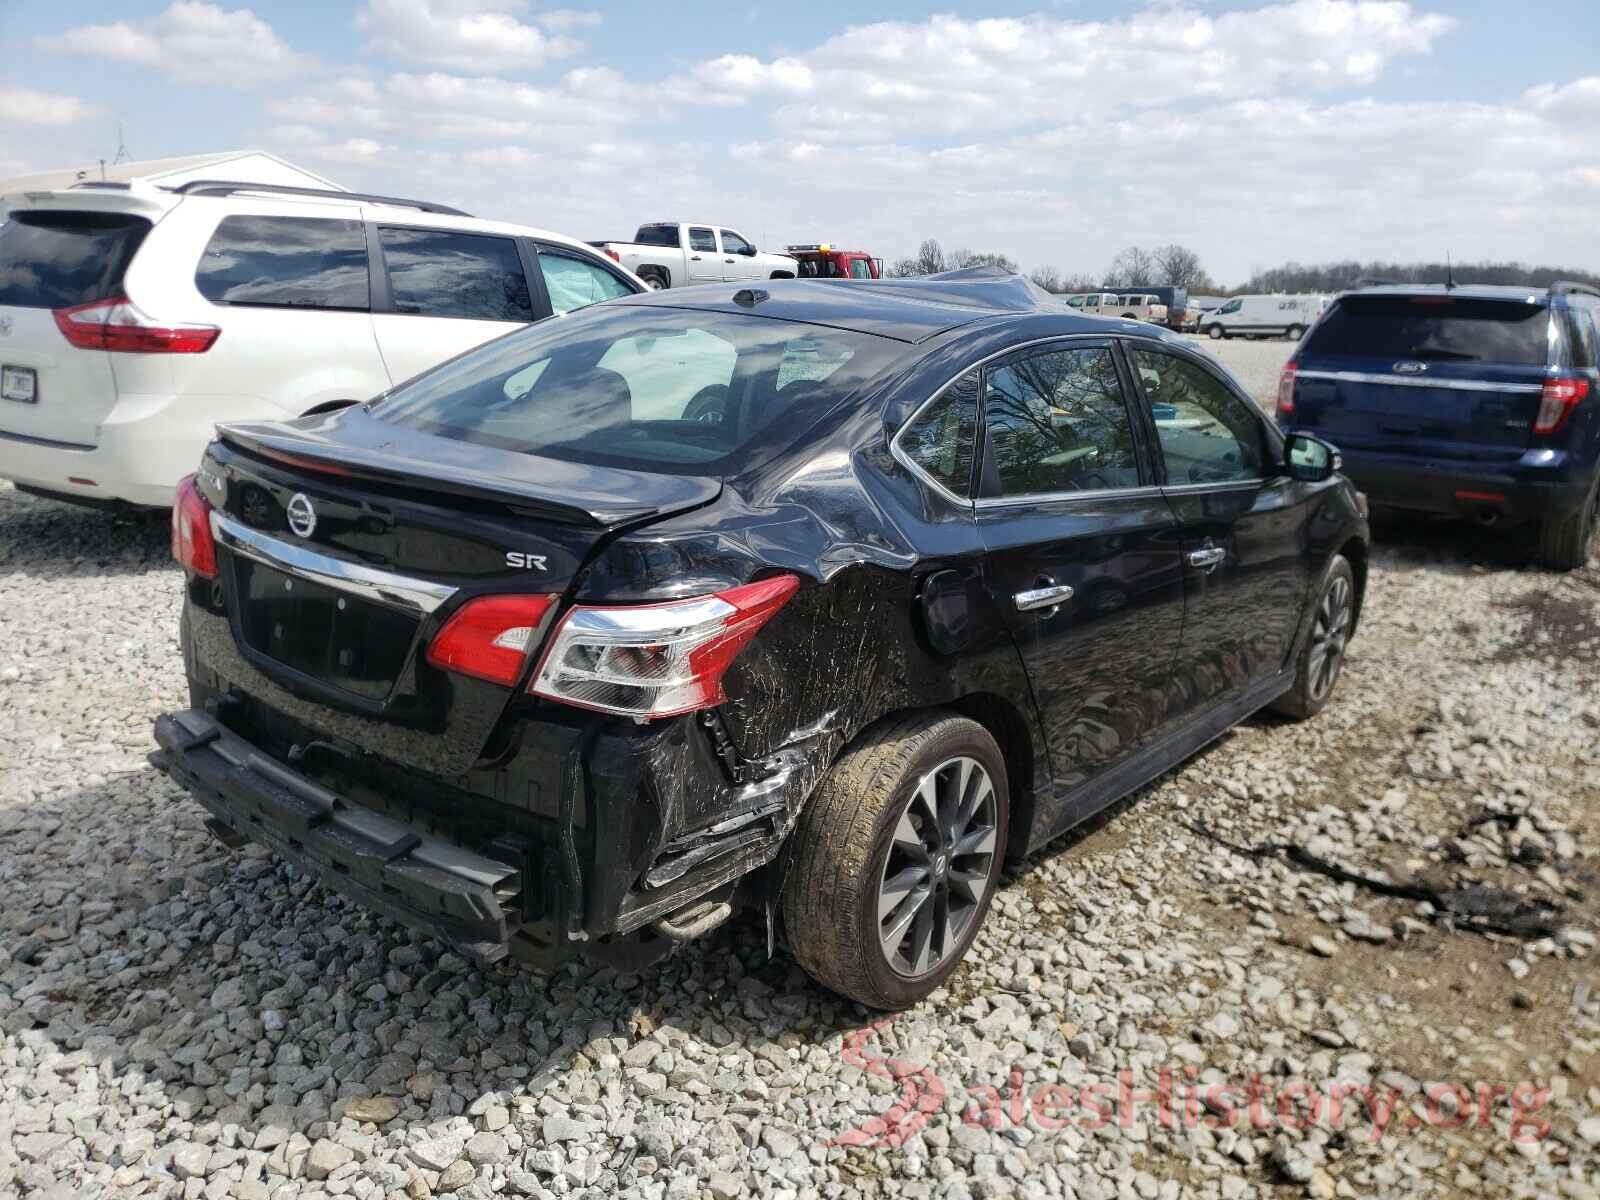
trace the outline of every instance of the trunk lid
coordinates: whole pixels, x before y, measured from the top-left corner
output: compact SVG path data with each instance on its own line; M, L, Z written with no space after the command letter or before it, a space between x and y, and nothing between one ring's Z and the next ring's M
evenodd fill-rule
M1294 425L1315 431L1348 449L1493 462L1515 460L1531 443L1543 383L1552 360L1549 308L1522 300L1427 294L1419 296L1350 296L1342 298L1309 336L1297 359Z
M6 386L0 396L0 433L87 448L97 445L100 425L114 407L117 395L110 353L83 349L71 345L56 324L55 311L118 296L126 268L152 226L148 216L129 212L49 207L14 210L0 229L0 365Z
M196 658L237 690L309 726L436 775L465 772L482 752L515 689L439 669L427 661L426 648L452 614L475 597L496 594L566 594L590 557L619 530L712 501L722 486L714 479L588 467L458 442L376 421L360 409L291 423L223 427L203 464L199 484L213 506L221 588L217 616L226 616L226 635L195 636Z

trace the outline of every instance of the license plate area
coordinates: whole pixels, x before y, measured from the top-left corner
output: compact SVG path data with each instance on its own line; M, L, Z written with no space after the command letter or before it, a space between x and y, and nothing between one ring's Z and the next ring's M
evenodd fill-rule
M418 624L416 617L240 556L232 556L240 631L247 647L295 671L372 701L389 697L410 655Z
M32 404L37 402L37 376L35 368L4 365L0 367L0 398L10 401Z

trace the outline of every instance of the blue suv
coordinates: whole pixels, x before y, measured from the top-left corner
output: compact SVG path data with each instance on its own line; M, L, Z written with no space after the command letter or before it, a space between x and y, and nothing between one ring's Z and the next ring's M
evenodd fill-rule
M1600 335L1600 289L1560 282L1549 287L1384 285L1339 295L1304 338L1279 380L1277 420L1283 429L1316 434L1339 445L1344 471L1377 507L1465 516L1484 524L1528 525L1536 529L1539 558L1548 567L1570 571L1585 564L1596 528L1600 494L1600 374L1596 365Z

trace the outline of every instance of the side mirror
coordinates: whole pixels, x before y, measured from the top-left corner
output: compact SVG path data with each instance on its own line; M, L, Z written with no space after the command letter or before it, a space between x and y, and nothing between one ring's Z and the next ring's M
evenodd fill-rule
M746 256L753 257L758 253L757 248L753 245L748 244L743 252Z
M1313 483L1327 480L1342 467L1342 458L1335 447L1319 438L1304 433L1291 433L1285 437L1284 464L1288 475L1294 479Z

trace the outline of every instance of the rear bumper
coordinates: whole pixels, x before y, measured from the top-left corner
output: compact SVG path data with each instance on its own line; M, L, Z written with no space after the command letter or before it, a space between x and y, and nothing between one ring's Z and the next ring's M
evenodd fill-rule
M1343 473L1368 495L1371 505L1456 516L1489 514L1517 522L1564 514L1577 508L1585 499L1587 481L1581 474L1575 478L1564 453L1533 450L1514 463L1497 469L1466 461L1341 449Z
M404 823L345 800L275 762L200 710L189 709L159 716L154 731L159 748L150 761L190 791L212 816L242 837L262 843L336 891L399 922L443 940L474 961L484 965L506 957L515 922L501 902L513 903L522 887L518 869L421 832Z

